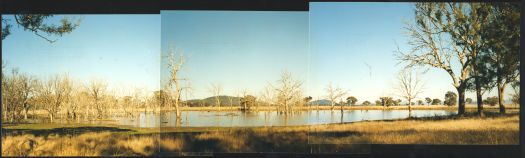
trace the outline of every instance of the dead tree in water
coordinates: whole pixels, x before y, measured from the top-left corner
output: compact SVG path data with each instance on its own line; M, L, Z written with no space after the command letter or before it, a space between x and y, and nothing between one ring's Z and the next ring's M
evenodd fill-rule
M331 104L331 110L334 110L335 107L334 106L337 100L342 99L340 98L344 97L347 93L348 92L338 87L333 87L331 82L330 82L326 89L327 93L327 95L326 97L330 100ZM341 109L342 111L342 106L344 105L341 105Z
M173 91L175 110L176 108L176 117L180 119L181 115L179 106L180 102L180 99L182 88L180 85L180 81L186 79L179 78L178 74L182 67L185 63L186 61L182 53L179 54L178 59L173 51L173 49L169 49L168 51L167 64L170 74L168 83L166 87L167 89L165 90L170 90L174 86L175 90Z
M92 99L93 99L93 106L95 109L97 113L96 114L98 119L102 118L102 116L104 111L103 110L102 100L105 94L106 88L107 88L107 84L101 80L98 80L94 79L96 80L91 80L89 87L89 91Z
M221 105L221 101L220 96L223 90L222 86L221 85L217 83L213 83L210 88L210 92L212 93L214 97L216 102L215 104L219 109L220 110Z
M285 109L285 110L280 112L286 114L291 113L292 109L291 108L291 104L295 102L294 101L302 99L300 98L302 82L299 81L292 78L291 73L285 71L281 73L281 78L282 79L278 80L278 87L274 88L277 92L278 104Z
M424 85L419 74L417 72L414 76L412 69L411 68L407 68L405 69L400 71L397 77L398 82L398 86L396 88L402 96L406 99L407 99L408 103L409 116L410 116L412 103L412 99L416 98L419 94L423 92L423 87Z

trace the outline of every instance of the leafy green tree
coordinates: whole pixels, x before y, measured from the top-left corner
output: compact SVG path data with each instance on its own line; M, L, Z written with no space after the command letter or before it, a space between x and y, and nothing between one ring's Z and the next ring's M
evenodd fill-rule
M371 105L371 102L367 101L365 101L361 104L367 106Z
M430 105L432 103L432 99L428 97L425 98L427 104Z
M480 54L481 62L486 65L489 70L488 73L488 78L493 78L498 92L498 101L500 113L505 113L504 98L504 94L506 86L518 80L519 79L520 47L519 49L520 41L520 3L497 3L490 7L487 21L481 27L486 28L481 31L481 41L485 42L482 48L483 52Z
M398 100L393 101L393 104L396 106L400 105L402 101L401 99L396 99Z
M441 100L436 98L437 99L433 99L432 101L432 105L440 105L442 101Z
M251 107L255 106L256 102L256 97L255 97L251 95L247 95L245 96L240 99L241 105L241 107L242 109L247 111L251 109Z
M452 106L456 104L457 96L454 92L450 91L448 91L445 95L445 97L444 104L450 106Z
M348 97L346 98L347 102L347 104L352 106L356 104L358 100L353 96Z
M45 22L49 19L55 15L49 14L13 14L15 25L22 27L25 31L29 31L51 43L56 42L56 39L53 40L48 36L53 35L58 36L62 36L73 31L74 30L79 27L80 23L80 19L77 19L75 23L69 18L65 17L61 19L59 24L49 24ZM10 30L12 25L9 19L2 18L2 40L3 40L12 33Z
M470 103L468 104L472 103L473 100L470 98L466 98L466 103Z
M513 91L514 89L514 94L512 96L512 102L517 105L521 104L520 103L520 87L519 80L518 82L514 82L512 85Z
M424 102L421 100L419 100L417 101L418 105L424 105Z
M309 103L313 98L310 96L303 98L303 101L305 105Z
M392 97L380 97L382 107L383 106L391 106L395 105L395 102Z
M382 101L380 100L376 100L375 103L376 106L382 106Z
M498 97L494 96L492 97L487 97L484 101L484 103L489 105L492 106L496 106L494 105L498 104L498 99L499 101Z
M398 50L399 60L408 63L406 67L423 66L441 69L449 74L458 93L458 114L461 115L465 113L465 92L467 88L467 82L470 78L471 63L475 63L482 44L480 32L480 26L487 18L485 5L478 3L430 3L424 2L415 4L415 24L408 24L407 29L410 39L409 44L413 47L408 53L403 53Z

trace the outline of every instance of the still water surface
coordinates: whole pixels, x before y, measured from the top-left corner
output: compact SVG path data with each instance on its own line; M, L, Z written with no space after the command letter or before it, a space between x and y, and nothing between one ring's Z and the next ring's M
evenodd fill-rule
M341 118L341 111L337 110L321 110L319 111L302 111L287 115L279 114L274 111L244 112L239 111L219 112L195 111L181 111L181 120L177 122L175 112L168 112L164 114L140 113L135 119L127 118L115 118L120 125L127 125L137 127L243 127L266 126L281 126L310 125L348 122L355 122L369 120L385 120L409 118L409 110L353 110L343 111L343 115ZM441 110L412 110L410 114L413 117L426 117L441 116L457 114L457 111Z

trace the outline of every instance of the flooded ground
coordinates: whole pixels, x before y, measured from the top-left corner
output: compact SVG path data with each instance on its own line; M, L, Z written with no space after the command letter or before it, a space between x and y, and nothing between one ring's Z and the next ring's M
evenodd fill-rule
M237 111L218 111L214 112L200 111L182 111L181 116L181 120L176 120L176 112L169 112L162 114L146 113L142 112L135 118L115 118L120 125L127 125L137 127L246 127L269 126L287 126L306 125L327 124L334 123L355 122L369 120L384 120L399 119L411 117L426 117L441 116L457 114L457 111L441 110L412 110L409 115L409 110L350 110L344 111L342 116L340 110L321 110L319 111L300 111L289 115L279 114L274 111L245 112Z

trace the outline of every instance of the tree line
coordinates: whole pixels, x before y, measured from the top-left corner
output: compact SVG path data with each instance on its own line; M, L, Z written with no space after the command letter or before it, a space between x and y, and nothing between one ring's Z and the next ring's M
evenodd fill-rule
M89 120L109 118L116 116L134 117L139 109L146 111L154 111L160 104L159 97L155 95L158 91L152 95L148 95L139 89L129 92L123 96L117 96L114 94L115 90L109 90L106 81L94 79L86 83L74 81L67 73L50 75L47 79L40 79L20 72L15 68L10 71L10 73L4 74L6 65L2 61L2 120L9 122L19 122L23 120L28 120L30 113L35 114L35 111L43 110L51 123L58 118L68 120Z
M405 29L409 38L408 44L413 48L405 52L398 49L396 54L400 62L406 64L407 68L419 67L440 69L448 73L452 80L452 84L456 88L458 96L458 115L465 114L465 91L474 91L476 95L478 113L482 115L483 107L483 101L482 97L485 92L496 88L498 95L498 101L500 112L505 114L504 97L504 91L508 84L515 89L519 89L519 56L520 4L511 2L499 3L415 3L415 21L407 24ZM516 93L518 98L520 93Z

